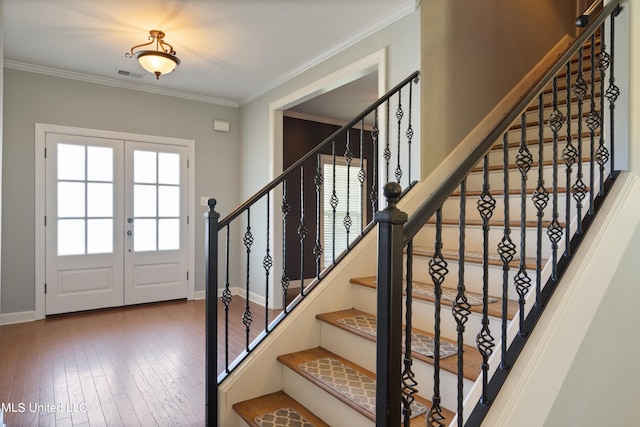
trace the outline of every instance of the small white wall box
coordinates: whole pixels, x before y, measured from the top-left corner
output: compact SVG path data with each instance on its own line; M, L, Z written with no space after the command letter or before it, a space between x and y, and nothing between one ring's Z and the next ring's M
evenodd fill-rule
M214 120L214 130L217 131L225 132L229 132L230 128L230 125L228 121L224 120Z

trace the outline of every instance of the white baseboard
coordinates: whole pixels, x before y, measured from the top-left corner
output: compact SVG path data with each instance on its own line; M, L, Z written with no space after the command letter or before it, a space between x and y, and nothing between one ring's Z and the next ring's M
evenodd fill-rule
M8 313L0 314L0 325L6 325L36 321L36 315L35 311L23 311L25 312Z
M194 300L202 300L206 299L206 290L201 290L199 291L195 291L194 294Z

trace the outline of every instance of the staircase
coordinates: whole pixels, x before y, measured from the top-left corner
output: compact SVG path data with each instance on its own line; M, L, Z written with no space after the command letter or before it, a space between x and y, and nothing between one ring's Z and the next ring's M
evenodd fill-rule
M602 126L594 126L594 111L604 121L606 83L599 63L602 47L599 36L584 35L585 43L542 88L525 109L486 145L491 148L452 188L443 204L429 205L422 201L437 200L433 186L438 174L419 184L398 203L399 189L388 185L384 192L390 204L387 212L437 212L423 219L417 235L405 237L402 266L406 266L402 282L389 285L402 287L402 332L392 331L389 342L402 341L403 348L411 347L404 357L402 377L410 420L404 425L480 425L475 403L488 400L493 373L513 363L506 347L525 345L530 317L538 315L561 275L566 261L589 224L606 189L605 181L615 172L603 150ZM329 283L314 289L314 297L300 303L301 314L290 340L282 332L272 339L287 343L255 355L261 361L276 348L291 348L276 355L277 362L261 362L280 388L247 400L238 399L232 406L242 426L367 426L388 424L375 421L381 404L376 399L376 362L381 352L375 335L389 324L378 325L379 289L376 274L380 271L371 257L376 245L375 237L368 235L359 243L365 248L350 254ZM255 377L255 390L273 388L274 380L266 381L266 374ZM446 163L438 173L453 182ZM584 80L588 88L583 93L580 81ZM244 373L240 371L231 381L236 381ZM235 399L232 392L224 399Z

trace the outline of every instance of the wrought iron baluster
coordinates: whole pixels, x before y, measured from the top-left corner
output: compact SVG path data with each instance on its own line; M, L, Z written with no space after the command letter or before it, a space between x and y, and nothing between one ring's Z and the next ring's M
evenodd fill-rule
M526 266L526 216L527 184L527 175L533 163L533 158L527 146L526 133L526 113L521 114L521 128L520 147L516 159L516 164L521 175L521 198L520 211L520 257L519 268L514 280L517 293L519 297L519 335L527 335L524 328L525 310L525 298L531 285L531 280L528 274Z
M466 291L464 278L465 268L465 242L466 220L466 179L460 184L460 202L459 246L458 279L457 292L455 300L452 306L452 311L456 322L457 338L457 412L458 427L462 427L464 422L463 410L464 396L464 366L463 351L465 326L471 312L470 307L465 293Z
M379 177L378 170L378 154L379 156L378 147L379 143L378 110L376 109L374 113L374 124L371 132L373 149L372 161L373 161L372 169L373 175L372 180L372 185L370 195L370 201L372 209L372 214L378 211L379 202L378 199L378 181Z
M304 166L300 166L300 223L298 229L298 233L300 245L300 295L305 297L304 288L304 268L305 248L305 244L308 231L305 221L304 196Z
M543 95L541 92L538 97L538 139L537 143L538 147L538 179L536 188L533 195L533 202L537 212L537 222L536 231L537 235L536 244L536 298L535 305L538 306L540 301L542 274L542 225L544 214L544 210L548 204L549 196L544 184L544 138L543 134L544 128L544 106Z
M610 64L610 55L606 52L605 29L605 24L603 23L600 28L601 42L600 52L597 59L597 67L600 72L600 86L599 109L599 119L602 126L604 124L605 100L605 87L606 71ZM598 147L595 154L595 158L599 166L599 195L604 196L605 167L609 159L609 152L605 145L604 130L601 125L599 135L599 140Z
M282 267L281 287L282 289L282 301L284 312L288 314L287 299L287 295L290 284L290 279L287 270L287 221L291 208L287 195L287 183L286 179L283 183L283 192L281 209L282 215Z
M440 351L441 317L441 305L442 285L448 272L446 260L442 257L442 206L436 212L436 231L435 250L431 260L429 262L429 273L434 285L435 304L434 311L434 347L433 354L434 386L432 404L427 414L427 422L428 426L444 427L444 417L442 413L440 389Z
M397 166L395 172L395 177L398 184L400 184L402 176L402 171L400 163L401 151L401 125L404 114L402 107L401 96L402 92L400 90L398 93L398 105L396 110L397 128Z
M332 263L335 264L336 262L336 250L335 246L336 240L336 212L339 201L336 191L336 152L335 141L332 141L332 194L330 198L330 205L332 209L332 241L331 245L332 253Z
M413 85L409 84L409 100L408 123L408 127L406 131L406 135L408 146L408 186L411 186L413 181L412 180L412 141L414 133L412 126L412 106L413 108L412 100L412 93ZM416 84L418 80L418 77L416 77Z
M315 245L313 251L316 263L316 278L319 279L322 266L321 264L323 252L321 237L322 229L321 230L322 202L322 190L324 179L322 170L321 155L317 154L317 161L316 174L314 178L314 182L316 195L316 236Z
M360 169L358 173L358 178L360 185L360 192L359 196L360 202L360 213L361 217L359 226L361 231L360 234L364 236L364 229L363 225L367 219L366 211L365 194L366 190L365 186L366 182L367 174L366 170L364 166L364 128L365 124L363 118L360 123L360 136L359 140L360 142L359 146L360 152Z
M346 249L350 248L350 232L352 224L352 220L350 210L350 193L351 189L350 182L350 170L353 157L350 146L350 128L346 133L346 147L344 156L346 161L347 170L346 183L346 211L345 215L343 219L343 225L345 229L346 233Z
M620 94L620 89L615 83L615 74L614 70L615 60L615 19L623 8L619 4L612 14L610 20L610 41L611 45L610 52L610 64L609 85L607 90L605 96L609 102L609 122L610 120L609 133L610 159L611 159L610 168L610 177L614 178L617 174L615 168L615 136L615 119L614 121L615 116L614 112L616 100ZM602 36L604 40L604 34Z
M230 252L230 226L228 223L225 228L226 230L226 236L225 251L226 255L225 262L225 282L224 289L222 293L221 300L224 306L225 314L225 371L229 373L229 316L230 304L232 300L232 294L230 290L230 285L229 276L230 270L229 266Z
M566 234L565 245L565 255L570 257L571 253L570 237L571 211L571 177L573 165L577 162L578 156L577 150L572 141L573 137L572 131L571 108L572 104L571 87L571 60L566 65L566 114L567 118L566 137L566 144L562 154L563 161L566 167L565 200L565 208L566 212L565 219Z
M412 353L412 314L413 262L413 241L410 241L407 246L406 259L406 286L405 309L405 325L404 338L405 336L402 382L403 387L402 391L403 415L403 422L405 427L409 427L411 423L411 406L415 400L415 396L417 392L417 387L418 383L415 379L415 374L412 369L412 364L413 360Z
M489 221L492 216L496 206L495 198L491 195L489 183L489 159L487 154L483 161L483 181L482 192L478 204L478 210L482 219L483 241L483 265L482 288L482 328L476 339L477 346L482 356L482 391L481 402L487 405L489 401L488 394L489 364L488 360L492 353L495 345L489 326L488 302L489 298L489 232L490 228Z
M249 351L250 335L251 324L253 319L249 303L250 289L250 261L251 247L254 243L254 239L251 230L251 225L250 206L247 210L247 226L243 237L243 241L246 251L246 275L245 296L246 294L245 303L245 308L242 317L242 322L245 327L245 343L246 351Z
M552 218L547 230L547 234L551 242L552 256L552 280L557 280L558 248L558 244L561 240L563 231L558 220L558 134L564 124L565 118L559 110L557 94L558 89L557 85L558 79L556 75L553 80L553 111L550 116L549 120L549 124L552 130L552 143L553 147L552 164L553 179L552 186Z
M590 108L586 123L590 131L589 158L589 214L594 215L594 200L595 178L595 172L594 168L595 164L595 135L600 126L600 114L596 111L595 92L596 85L595 76L596 65L595 50L595 33L590 38Z
M503 236L498 245L498 253L501 259L503 272L502 293L502 303L501 346L501 361L500 368L509 370L510 366L507 360L507 344L508 308L507 304L508 300L509 276L510 265L516 252L516 247L511 238L510 216L509 203L510 196L509 179L509 146L508 135L506 132L503 136L502 148L503 150L503 164L504 216L504 227Z
M270 272L273 265L273 259L270 252L270 197L267 193L266 200L266 251L265 255L263 259L263 267L265 271L265 331L269 331L268 325L269 323L269 294Z
M574 84L573 91L577 98L577 133L577 174L576 179L572 187L572 193L576 203L577 217L577 234L582 234L582 203L586 195L586 187L583 181L583 167L582 163L583 157L583 141L582 130L583 102L588 90L588 85L583 77L583 48L578 52L578 75Z
M385 160L385 182L389 182L390 162L391 156L392 154L390 150L390 99L386 101L386 133L385 148L383 152L383 156Z

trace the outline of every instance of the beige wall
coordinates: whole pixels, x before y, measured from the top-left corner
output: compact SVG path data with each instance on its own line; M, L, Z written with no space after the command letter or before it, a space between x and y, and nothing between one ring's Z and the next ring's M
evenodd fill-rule
M2 208L2 313L28 312L35 309L35 219L34 214L35 182L35 122L41 123L190 139L195 140L196 204L195 210L196 260L195 283L196 291L204 289L204 221L201 216L207 209L198 205L200 196L212 196L219 199L219 211L224 215L239 204L239 110L235 108L66 79L10 69L4 69L4 127ZM213 132L213 118L229 120L231 129L229 133Z
M461 140L565 34L575 34L575 3L570 1L544 0L486 0L478 1L456 0L422 0L421 25L422 116L423 148L422 158L423 176L432 171L458 144Z

